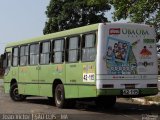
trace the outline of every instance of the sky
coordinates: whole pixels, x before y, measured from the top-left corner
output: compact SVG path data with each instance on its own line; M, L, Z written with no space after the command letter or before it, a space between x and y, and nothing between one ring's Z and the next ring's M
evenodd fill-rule
M43 30L45 23L47 19L46 14L45 16L46 6L50 4L49 3L50 0L1 0L0 7L0 53L1 55L4 51L5 44L10 42L36 37L42 35L43 35Z
M43 29L45 25L47 18L45 14L46 8L49 4L50 0L1 0L0 7L0 53L1 55L4 51L5 45L10 42L22 40L30 38L32 38L43 35ZM112 20L112 16L111 13L112 13L114 9L112 8L113 9L106 13L106 17L107 16L109 20Z

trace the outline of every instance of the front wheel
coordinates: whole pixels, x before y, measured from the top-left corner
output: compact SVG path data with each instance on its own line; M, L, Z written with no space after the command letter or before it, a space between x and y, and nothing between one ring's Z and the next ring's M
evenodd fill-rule
M20 101L25 100L26 96L19 94L18 89L18 87L16 83L12 85L11 84L10 92L10 96L12 100L16 101Z

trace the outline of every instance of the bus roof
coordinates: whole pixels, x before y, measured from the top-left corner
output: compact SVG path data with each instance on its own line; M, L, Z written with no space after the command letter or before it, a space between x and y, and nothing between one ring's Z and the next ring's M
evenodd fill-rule
M87 32L93 31L98 29L98 27L99 23L95 24L82 27L72 29L58 32L44 35L39 37L34 38L20 41L8 43L6 46L7 47L16 46L24 44L26 44L34 42L38 42L43 40L47 40L51 39L64 37L70 35L74 35Z

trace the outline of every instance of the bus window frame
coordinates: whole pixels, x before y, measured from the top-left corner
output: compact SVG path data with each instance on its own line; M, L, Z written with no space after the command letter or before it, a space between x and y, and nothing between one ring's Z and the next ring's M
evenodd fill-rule
M19 65L20 60L19 59L19 55L20 49L19 51L19 46L15 46L12 48L12 52L11 55L12 53L11 57L12 55L11 62L11 66L14 67L18 67ZM14 53L14 49L17 48L18 48L18 56L16 56L17 58L17 65L15 65L17 66L13 65Z
M53 39L51 42L51 63L54 64L63 64L65 61L65 51L66 51L65 47L66 43L65 45L66 41L65 43L65 38L56 38L58 39ZM54 51L54 46L55 48L54 44L55 46L55 41L59 41L57 40L63 40L63 51ZM55 57L54 53L57 52L62 52L62 62L54 62L54 57Z
M2 60L2 69L1 67L2 71L2 74L6 76L9 72L11 67L12 67L12 52L6 52L2 55L4 55L4 58ZM9 59L10 61L10 66L9 63ZM9 56L9 54L10 54L10 55ZM6 62L4 62L4 61L5 61ZM5 66L4 64L5 63Z
M29 48L30 50L29 46L31 45L26 44L26 46L25 44L23 45L21 45L19 49L20 49L19 52L19 66L25 66L29 65L29 53L30 55ZM21 47L24 47L25 46L25 49L26 50L27 45L28 47L28 55L23 54L25 55L22 56L27 56L27 63L25 65L21 65L21 56L22 58L21 53ZM25 51L24 51L24 52L25 52Z
M35 66L39 65L40 59L40 42L37 42L29 44L29 57L28 60L29 58L28 65L31 66ZM38 44L39 46L39 50L38 54L30 54L30 51L31 45L35 45ZM30 55L38 55L38 63L36 64L29 64L31 63L30 60Z
M65 61L68 63L78 63L81 59L81 34L77 35L69 36L67 36L65 42L66 43L65 46ZM78 38L78 49L69 49L69 42L70 38L73 38L76 37ZM69 50L78 50L77 60L72 62L73 61L69 61Z
M5 52L2 56L1 54L2 63L1 67L5 69L8 68L10 68L12 65L12 53L10 52ZM9 67L9 58L8 60L9 56L8 58L9 55L7 54L10 54L10 59L11 63ZM5 61L6 62L4 62L4 61ZM5 66L4 64L5 63Z
M45 40L41 42L40 41L39 48L39 65L49 65L51 63L51 59L52 49L52 41L50 40ZM42 48L43 43L47 43L47 41L50 45L50 49L49 52L45 53L42 53L42 50L43 46ZM49 54L49 62L47 63L43 63L45 64L41 63L41 54Z
M82 49L83 50L84 47L85 49L85 36L88 35L93 34L95 36L94 47L87 47L88 49L92 48L96 48L94 49L96 50L95 57L97 53L97 33L95 32L90 32L88 33L82 34L81 48L81 62L93 62L97 59L96 58L93 60L82 60L83 53Z

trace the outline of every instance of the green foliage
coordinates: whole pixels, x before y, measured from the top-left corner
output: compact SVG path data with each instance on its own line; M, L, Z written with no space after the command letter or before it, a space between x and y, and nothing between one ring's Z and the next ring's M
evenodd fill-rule
M109 5L107 0L67 0L51 0L49 6L47 6L47 9L46 14L48 18L47 23L46 21L45 26L43 32L45 34L51 33L55 32L69 29L95 23L102 22L106 22L108 21L104 14L107 10L110 10L111 6Z
M158 0L112 0L112 2L111 2L115 8L114 16L114 20L120 20L121 18L126 19L128 16L131 20L131 21L139 23L144 22L152 22L156 20L157 22L160 21L160 1Z
M111 4L114 6L115 10L114 14L113 12L114 17L113 17L115 21L118 20L123 19L130 18L131 21L137 23L144 23L152 25L154 25L156 29L157 34L160 34L160 1L158 0L111 0Z

